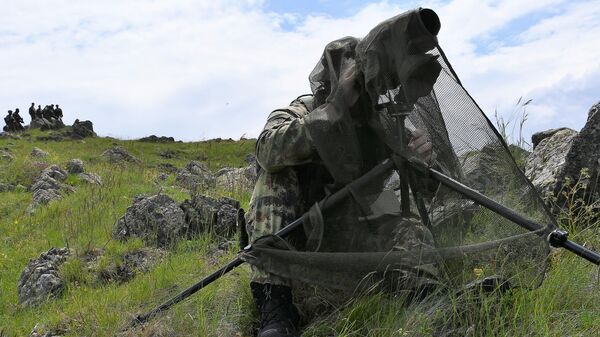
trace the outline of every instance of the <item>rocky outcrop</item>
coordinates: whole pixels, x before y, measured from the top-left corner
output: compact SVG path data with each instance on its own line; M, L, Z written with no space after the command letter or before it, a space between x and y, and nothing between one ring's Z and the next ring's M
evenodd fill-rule
M565 168L567 164L567 155L573 146L574 140L578 134L576 130L565 128L549 130L534 134L533 139L539 140L530 156L526 159L525 166L525 174L531 181L543 198L547 200L554 195L555 191L560 188L560 182L564 174Z
M26 307L35 306L41 304L49 298L58 297L64 292L65 285L59 274L58 270L59 266L65 262L71 252L66 248L59 249L53 248L47 252L42 254L36 259L30 261L21 274L17 285L18 291L18 299L20 304Z
M165 251L160 249L147 247L125 253L118 262L113 261L107 266L99 270L97 277L99 281L103 283L112 282L122 283L131 280L136 274L148 272L153 267L162 260L166 253Z
M11 184L1 183L0 184L0 192L11 192L15 190L15 186Z
M133 205L128 208L124 216L116 222L113 232L113 238L121 240L131 237L140 237L147 243L161 247L168 247L178 239L186 236L188 232L188 225L184 220L184 212L173 199L168 196L163 194L147 197L138 197L134 199Z
M65 127L64 123L59 119L51 118L45 119L47 118L37 118L33 120L32 120L29 126L29 129L34 129L38 128L42 130L53 130L60 129Z
M114 163L139 163L140 160L129 153L124 147L120 146L116 146L103 152L101 156Z
M196 234L206 232L211 232L218 236L229 236L236 231L237 218L238 210L240 206L238 201L233 199L224 197L217 199L208 196L200 195L194 195L191 200L189 199L183 202L181 206L185 213L185 220L188 225L191 234Z
M77 139L81 139L89 137L96 137L96 133L94 131L92 122L88 120L84 121L80 121L76 119L68 135L72 138Z
M50 154L49 153L39 148L35 147L34 147L30 155L33 157L38 158L46 157Z
M84 164L82 160L78 159L73 159L68 162L66 166L68 173L75 174L83 173L85 170Z
M78 176L83 182L94 185L102 186L103 184L102 178L98 175L93 173L83 172L84 173L79 173Z
M600 102L593 106L589 111L588 118L586 123L577 136L573 138L573 143L566 156L566 162L563 174L560 180L563 184L567 179L573 181L580 181L585 187L585 192L581 191L581 196L588 196L592 193L600 192ZM581 176L582 169L587 171L586 176Z
M176 182L178 185L191 191L205 190L211 187L215 187L215 177L205 164L195 161L190 161L186 166L186 167L178 171L176 178Z
M155 135L151 135L147 137L140 138L139 141L145 142L160 143L171 143L175 142L175 139L173 137L169 137L161 136L159 137Z
M224 168L220 170L215 174L216 178L216 183L218 187L226 191L244 191L251 192L253 189L257 179L257 164L256 159L253 155L249 155L245 158L249 166L241 168Z
M34 212L37 206L46 204L51 201L61 199L63 193L73 192L74 188L68 185L61 183L67 178L67 172L65 171L57 165L53 165L44 169L39 177L30 189L33 194L33 198L32 202L28 208L28 213Z
M558 132L561 131L568 129L569 128L562 127L564 128L556 128L538 132L532 135L532 145L534 149L536 148L539 143L543 140L552 136Z

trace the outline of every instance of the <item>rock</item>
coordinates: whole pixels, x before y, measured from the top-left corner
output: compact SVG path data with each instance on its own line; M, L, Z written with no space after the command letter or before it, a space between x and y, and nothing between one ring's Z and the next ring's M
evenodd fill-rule
M168 163L159 163L158 166L159 170L163 171L167 173L176 173L178 170L178 168L172 164Z
M585 191L583 190L579 191L579 196L585 200L589 200L593 201L593 194L600 192L600 101L590 108L587 121L585 125L577 135L573 139L573 144L570 148L566 156L566 163L564 168L563 175L559 178L561 185L568 179L574 182L579 181L585 187ZM586 177L581 175L582 169L587 171ZM561 186L557 186L556 193L558 193Z
M46 157L49 155L48 152L45 151L36 147L34 147L30 155L33 157L39 158L42 157Z
M139 197L135 199L133 205L128 208L124 216L118 220L113 231L113 238L121 240L131 237L139 237L151 244L161 247L168 247L178 239L187 235L189 226L184 220L184 212L170 196L160 194L149 197Z
M46 142L47 141L63 141L66 139L64 133L55 132L51 132L46 135L44 135L36 137L37 140Z
M65 286L63 280L59 277L58 267L65 262L67 257L70 253L68 248L57 249L52 247L48 252L42 254L36 259L30 261L21 274L17 285L19 304L28 307L39 305L49 298L58 297L63 293Z
M11 184L0 183L0 192L11 192L15 190L15 186Z
M215 179L214 175L210 171L205 164L195 161L190 161L185 168L178 171L176 178L176 183L180 186L188 189L192 191L204 190L215 186Z
M257 177L256 174L256 170L254 166L250 166L243 168L224 168L216 172L216 185L226 191L252 191L256 182Z
M1 149L0 152L0 160L5 161L10 161L14 160L14 156L12 155L8 149Z
M157 176L157 180L160 181L166 181L168 179L169 175L165 173L161 173Z
M35 325L33 329L30 333L28 337L61 337L61 334L66 332L68 331L59 331L47 329L44 324L39 323Z
M13 139L17 140L21 139L21 136L17 134L8 132L0 131L0 139Z
M536 133L532 135L532 144L534 149L536 148L539 143L543 140L552 136L556 133L564 130L569 128L559 128L551 129L539 132Z
M74 174L83 173L85 170L83 161L79 159L72 159L67 163L66 167L68 172L72 174Z
M107 150L102 153L102 157L103 157L114 163L121 163L126 162L139 163L140 160L128 153L124 147L120 146L116 146Z
M187 200L182 203L180 207L185 211L185 220L188 224L191 234L196 234L204 232L211 232L219 236L228 236L232 234L236 231L237 218L237 214L239 207L239 202L230 198L215 199L207 196L197 194L193 196L191 200Z
M102 186L103 182L101 178L101 177L96 174L92 173L84 173L86 172L78 174L78 175L81 180L89 184L93 184L95 185Z
M60 183L65 180L67 176L67 172L65 171L57 165L53 165L44 169L38 178L30 188L33 194L33 199L27 210L28 214L34 212L37 206L46 204L51 201L61 199L64 192L74 192L73 188L67 185Z
M158 154L163 158L168 159L176 158L177 156L177 152L172 150L164 150L166 151L162 151Z
M110 263L107 267L100 269L97 278L103 282L111 282L115 281L121 283L129 281L139 272L147 272L158 263L161 261L166 254L166 252L160 249L154 248L143 248L141 249L125 253L122 258L118 263Z
M77 118L71 128L69 136L75 139L81 139L89 137L95 137L97 136L93 128L93 124L90 120L83 121L79 121Z
M531 181L543 198L547 200L553 195L559 184L559 181L564 174L567 155L573 145L574 139L578 133L574 130L566 128L562 128L555 131L546 133L551 135L542 139L534 149L531 155L526 159L525 166L525 174Z
M60 120L53 118L46 119L44 118L37 118L33 120L32 120L28 128L30 129L34 129L38 128L42 130L52 130L64 128L64 123Z
M505 174L498 173L498 168L503 166L498 164L498 162L506 159L506 151L504 147L498 146L487 145L479 151L468 153L461 158L465 181L470 187L485 193L494 194L494 188L497 186L504 186L504 179L512 177L512 171Z
M160 143L170 143L175 142L175 139L172 137L167 137L163 136L159 137L155 135L151 135L147 137L140 138L139 141L145 142Z

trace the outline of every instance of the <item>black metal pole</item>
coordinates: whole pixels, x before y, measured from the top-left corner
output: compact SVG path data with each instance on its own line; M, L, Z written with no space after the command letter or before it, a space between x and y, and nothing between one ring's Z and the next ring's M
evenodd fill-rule
M422 172L427 173L442 184L462 194L468 198L528 230L533 231L545 228L546 227L498 203L477 191L429 167L419 160L415 158L405 158L412 168ZM567 232L560 230L555 230L550 232L542 232L552 246L558 248L560 247L568 250L596 265L600 265L600 254L597 253L569 240Z
M144 323L161 312L165 311L218 279L238 266L244 263L239 255L226 265L195 284L184 290L172 298L143 315L138 315L131 324L131 326L136 326ZM318 203L321 209L325 210L338 204L350 195L350 191L349 186L354 186L359 189L373 178L381 175L393 169L395 165L392 160L387 159L376 166L364 175L349 184ZM283 238L304 223L302 216L277 232L275 235ZM251 245L250 245L243 249L241 253L247 253L253 250Z

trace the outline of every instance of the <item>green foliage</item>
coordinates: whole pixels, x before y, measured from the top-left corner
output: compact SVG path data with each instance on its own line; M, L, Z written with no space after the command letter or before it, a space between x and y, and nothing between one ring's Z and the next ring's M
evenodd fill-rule
M0 148L8 148L16 158L11 162L0 162L0 181L28 186L47 164L64 164L73 157L85 161L87 171L101 175L104 185L100 187L81 183L74 174L66 182L77 187L77 191L38 209L33 215L26 212L32 194L24 190L0 193L0 336L27 336L36 323L44 323L48 329L64 331L63 336L114 336L136 315L147 311L216 269L235 255L235 247L225 253L213 249L219 243L209 234L190 240L180 241L155 267L125 283L97 282L94 275L113 264L119 264L126 253L142 248L144 244L139 240L118 242L111 239L112 227L138 194L166 193L179 202L189 197L188 193L175 185L173 174L165 181L158 181L159 165L168 163L180 168L190 160L202 159L214 171L225 166L244 167L244 156L254 150L254 141L213 141L190 143L157 144L101 138L82 141L40 142L35 139L44 134L35 130L21 140L0 139ZM594 266L561 250L551 255L551 265L544 283L537 290L515 289L504 295L461 294L438 294L421 301L408 302L404 298L387 294L366 295L340 306L308 323L303 336L566 336L596 336L600 334L599 293ZM126 332L121 336L252 336L258 317L249 290L249 268L242 266L142 328ZM18 307L16 286L19 275L29 260L52 247L70 247L77 258L62 265L59 271L68 284L64 296L32 309ZM575 237L591 247L600 247L598 224L588 209L587 213L568 212L561 218ZM101 152L116 145L123 146L143 162L125 166L111 165L100 158ZM205 191L212 196L231 196L247 207L250 196L246 191ZM40 161L28 156L34 146L49 152L50 156ZM98 250L103 250L102 257L91 267L85 261ZM165 159L159 154L167 149L175 153L175 158Z

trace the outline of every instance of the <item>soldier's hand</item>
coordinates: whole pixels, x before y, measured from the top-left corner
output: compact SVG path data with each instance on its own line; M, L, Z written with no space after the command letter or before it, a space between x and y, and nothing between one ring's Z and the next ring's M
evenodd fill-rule
M423 131L419 129L416 129L413 134L411 139L408 145L409 150L413 152L416 156L427 164L431 164L435 160L435 156L432 149L433 149L431 141L429 141L427 137Z

